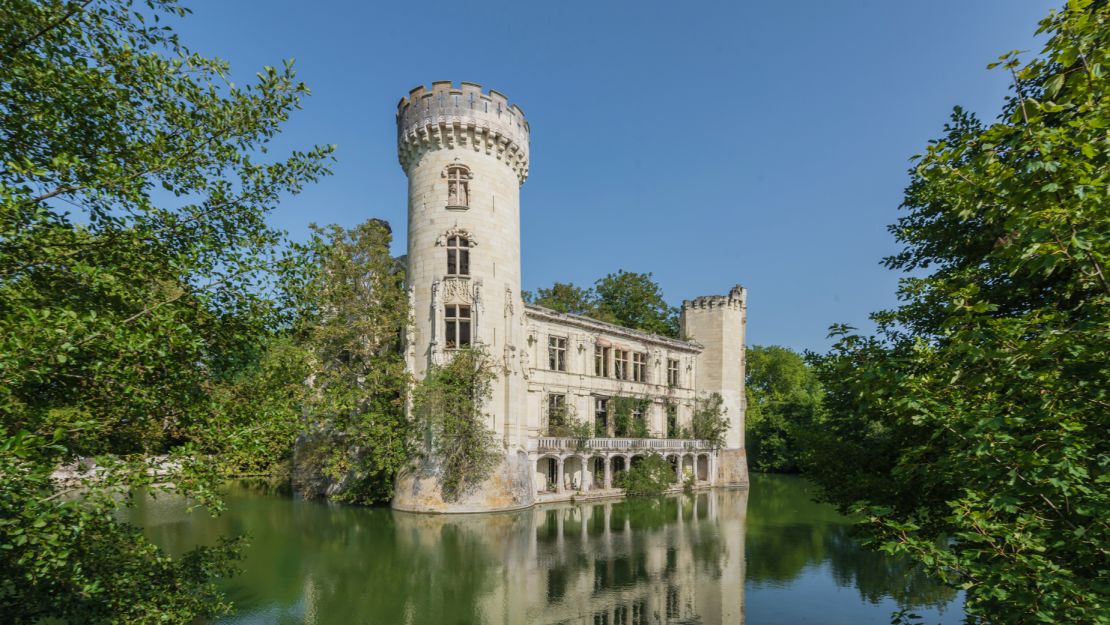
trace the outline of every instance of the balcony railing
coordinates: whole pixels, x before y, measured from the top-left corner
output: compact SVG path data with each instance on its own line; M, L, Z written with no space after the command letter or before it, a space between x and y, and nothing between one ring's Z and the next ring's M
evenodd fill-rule
M632 438L593 438L585 439L554 437L542 437L535 440L535 449L543 451L574 451L585 450L608 451L644 451L653 452L694 451L711 449L710 441L695 439L654 439Z

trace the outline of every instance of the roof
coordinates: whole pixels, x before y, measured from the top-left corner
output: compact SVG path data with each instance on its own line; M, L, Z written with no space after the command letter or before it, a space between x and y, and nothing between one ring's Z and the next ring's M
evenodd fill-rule
M525 311L527 316L593 332L600 332L624 337L629 339L662 345L675 349L691 352L699 352L703 350L703 346L694 341L682 340L633 329L579 315L564 313L532 304L525 304Z

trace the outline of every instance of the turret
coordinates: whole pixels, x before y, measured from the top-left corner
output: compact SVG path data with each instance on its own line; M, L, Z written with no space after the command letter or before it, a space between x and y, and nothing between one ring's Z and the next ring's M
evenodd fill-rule
M718 484L747 484L746 455L744 451L744 423L745 401L744 394L747 290L737 284L727 295L704 296L682 302L681 325L683 335L704 346L696 361L696 390L702 398L718 392L721 396L729 426L718 462Z
M454 350L469 346L482 348L495 362L499 375L493 380L492 397L484 409L490 429L496 433L511 461L525 447L523 332L524 314L521 292L519 190L529 174L529 127L521 109L495 90L484 94L480 85L463 82L458 88L446 80L415 88L399 102L396 118L399 161L409 180L407 278L414 319L405 354L409 369L420 380L431 366L448 361ZM494 488L485 489L499 501L462 501L449 506L429 495L428 484L401 480L395 506L410 509L448 511L486 510L531 504Z

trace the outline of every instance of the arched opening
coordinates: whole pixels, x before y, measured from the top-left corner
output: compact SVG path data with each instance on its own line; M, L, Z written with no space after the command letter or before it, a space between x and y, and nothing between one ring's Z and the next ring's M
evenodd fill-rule
M558 481L558 462L556 458L547 456L540 458L536 462L535 483L536 491L540 493L549 493L556 492Z
M697 456L697 481L707 482L709 479L709 456L704 454Z
M565 459L564 464L564 490L575 491L579 491L584 490L585 478L584 466L581 458L577 456L573 456Z
M675 455L671 454L666 456L666 457L672 468L676 481L681 481L681 475L679 461L679 457Z
M598 456L590 459L590 464L591 482L588 486L590 490L599 490L605 488L606 474L605 458Z
M627 470L627 462L624 456L614 456L611 461L613 476L614 481L621 473Z
M682 480L685 481L691 477L695 477L694 457L691 455L685 455L681 458L682 476Z
M635 467L639 465L643 460L643 455L632 455L630 462L630 467Z

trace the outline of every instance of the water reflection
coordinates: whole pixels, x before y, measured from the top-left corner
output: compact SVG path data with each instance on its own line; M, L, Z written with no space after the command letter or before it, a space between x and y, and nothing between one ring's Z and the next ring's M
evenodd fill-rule
M849 606L825 606L825 623L889 622L891 597L905 604L946 604L952 596L916 578L912 570L888 558L862 551L849 535L846 521L825 507L812 504L797 482L757 481L749 491L716 491L654 499L552 505L521 512L447 517L328 505L291 499L261 484L244 482L229 486L227 513L216 519L186 512L184 501L172 499L144 500L132 515L157 543L176 554L196 544L212 544L220 535L250 534L243 573L225 586L239 610L226 623L555 624L632 625L694 623L743 623L746 609L751 622L792 622L792 605L774 605L771 618L753 618L752 607L775 588L800 598L807 588L796 584L815 575L839 588L858 588Z

